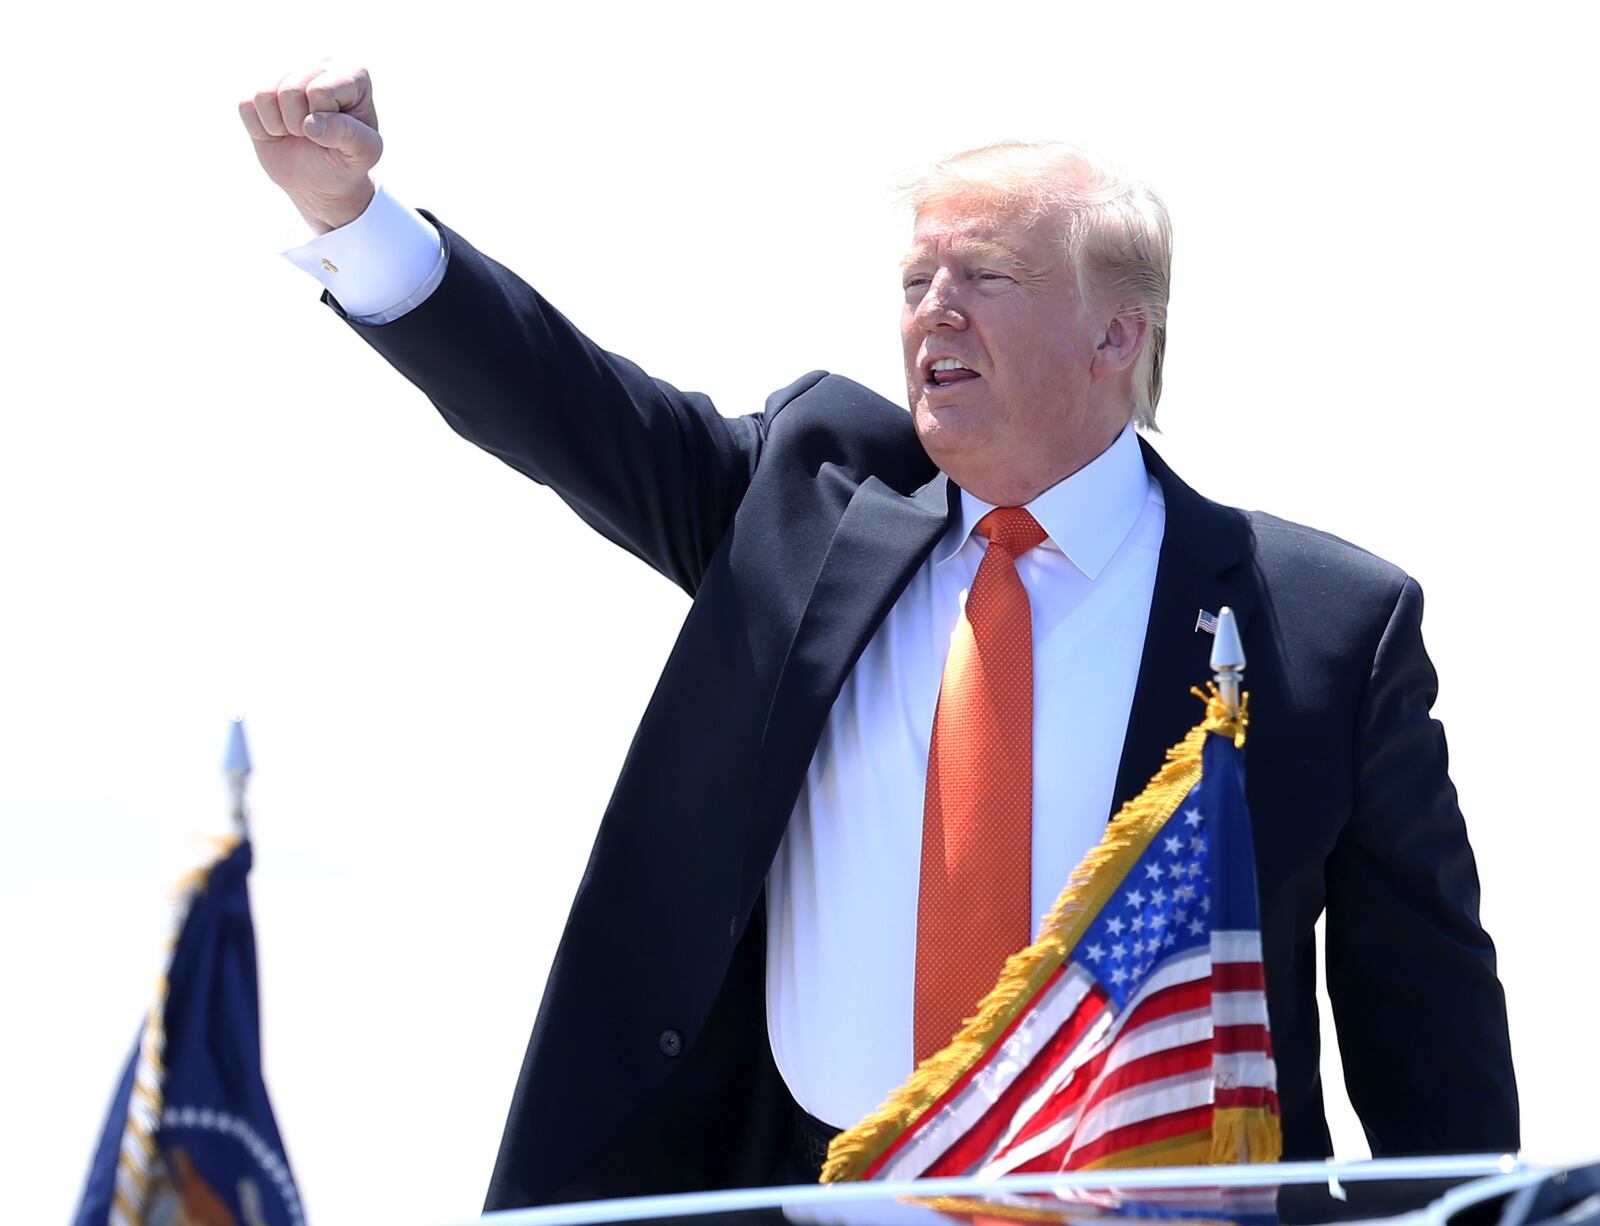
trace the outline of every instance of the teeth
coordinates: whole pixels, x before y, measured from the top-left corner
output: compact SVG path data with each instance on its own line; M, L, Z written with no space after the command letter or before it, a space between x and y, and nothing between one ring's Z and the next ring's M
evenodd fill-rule
M932 363L930 369L934 371L964 370L971 369L958 359L952 358L941 358Z

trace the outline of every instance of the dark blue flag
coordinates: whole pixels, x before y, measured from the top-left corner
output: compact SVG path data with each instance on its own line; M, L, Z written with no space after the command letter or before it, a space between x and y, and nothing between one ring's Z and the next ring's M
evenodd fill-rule
M159 1226L173 1221L208 1226L304 1226L301 1205L261 1074L256 957L246 880L252 857L247 838L228 839L218 859L186 880L178 906L170 960L121 1079L93 1159L73 1226Z

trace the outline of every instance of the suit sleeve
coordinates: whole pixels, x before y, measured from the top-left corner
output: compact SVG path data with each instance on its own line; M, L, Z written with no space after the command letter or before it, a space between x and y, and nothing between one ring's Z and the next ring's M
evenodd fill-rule
M428 397L455 431L532 479L553 488L586 522L694 594L749 484L765 438L766 414L727 420L705 397L651 378L632 363L595 345L523 281L430 217L439 230L448 262L442 282L419 306L389 323L369 326L347 319L353 329ZM336 301L325 295L324 301L344 316Z
M1350 1098L1362 1120L1374 1157L1416 1153L1515 1151L1519 1145L1518 1106L1502 988L1496 976L1494 947L1479 922L1479 882L1448 768L1444 729L1430 714L1438 683L1421 638L1422 593L1409 577L1404 582L1375 655L1356 734L1356 807L1327 864L1327 977Z

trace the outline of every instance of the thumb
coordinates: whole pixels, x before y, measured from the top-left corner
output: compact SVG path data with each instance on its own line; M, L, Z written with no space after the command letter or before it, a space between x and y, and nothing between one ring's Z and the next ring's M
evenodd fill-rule
M319 112L308 115L302 123L303 134L319 146L342 153L355 162L369 167L377 162L382 150L382 138L376 130L345 112Z

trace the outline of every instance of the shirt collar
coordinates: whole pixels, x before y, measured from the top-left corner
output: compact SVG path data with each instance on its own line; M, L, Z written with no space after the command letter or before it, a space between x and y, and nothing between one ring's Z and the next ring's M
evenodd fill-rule
M1133 527L1149 498L1150 480L1131 422L1108 448L1087 465L1041 493L1026 507L1047 533L1046 545L1055 547L1091 580L1096 579ZM981 518L994 507L961 489L957 515L933 554L936 565L948 562L965 545Z

